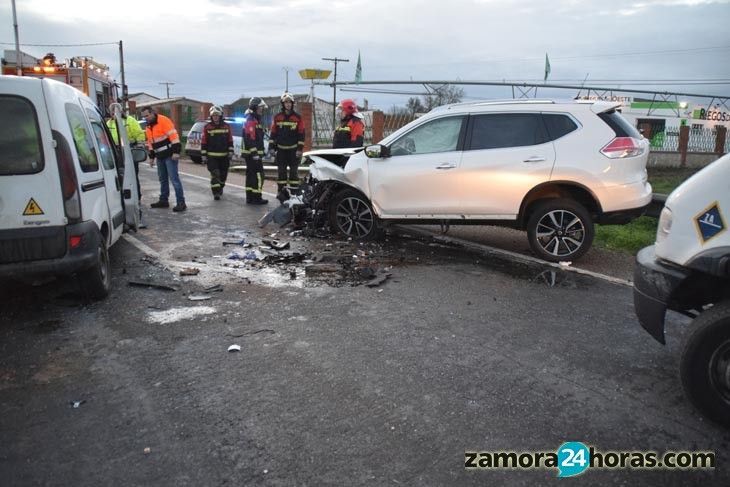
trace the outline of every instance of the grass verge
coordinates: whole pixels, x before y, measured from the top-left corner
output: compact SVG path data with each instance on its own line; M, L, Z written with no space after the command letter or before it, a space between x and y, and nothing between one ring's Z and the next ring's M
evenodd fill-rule
M658 219L651 217L643 216L625 225L596 225L595 232L594 245L607 249L620 251L635 254L643 247L654 244L655 239Z

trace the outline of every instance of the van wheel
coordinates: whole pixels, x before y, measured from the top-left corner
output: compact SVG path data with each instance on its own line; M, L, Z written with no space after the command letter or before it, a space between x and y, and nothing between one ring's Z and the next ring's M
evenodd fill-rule
M199 156L190 155L190 159L193 160L191 161L197 164L202 164L202 158L203 157Z
M335 232L344 236L350 237L354 240L370 240L378 237L380 233L377 218L368 200L359 193L353 190L347 189L335 195L331 202L329 209L329 217L331 226Z
M685 393L696 408L712 420L730 428L730 301L725 301L704 312L691 323L692 329L685 338L680 363L680 376Z
M530 215L527 225L528 240L533 252L543 259L551 262L570 261L577 259L585 253L591 246L594 236L594 225L589 213L581 204L569 199L557 198L538 203Z
M100 232L98 236L97 256L96 261L90 269L79 273L78 278L82 289L85 295L94 300L100 300L107 297L111 288L111 265L105 238Z

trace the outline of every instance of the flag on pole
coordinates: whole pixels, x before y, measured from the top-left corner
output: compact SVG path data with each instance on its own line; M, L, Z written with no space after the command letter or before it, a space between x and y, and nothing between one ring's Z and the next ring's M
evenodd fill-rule
M545 58L545 60L544 81L546 81L551 71L551 68L547 52Z
M362 74L361 59L360 52L358 49L358 57L355 74L355 83L358 84L362 81Z

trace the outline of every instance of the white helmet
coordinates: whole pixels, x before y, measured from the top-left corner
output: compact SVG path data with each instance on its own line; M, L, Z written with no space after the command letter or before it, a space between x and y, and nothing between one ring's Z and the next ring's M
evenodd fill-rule
M217 115L222 116L223 114L223 109L219 106L217 105L213 105L209 110L209 112L210 116Z
M287 92L284 92L281 96L281 101L282 105L285 101L289 101L293 103L295 102L294 97L291 93Z

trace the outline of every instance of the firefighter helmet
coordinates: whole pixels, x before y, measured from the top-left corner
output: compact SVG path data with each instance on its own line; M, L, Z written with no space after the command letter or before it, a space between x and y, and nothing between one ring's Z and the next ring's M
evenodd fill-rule
M342 110L343 114L348 115L352 115L358 111L357 105L354 100L350 99L343 99L339 104L337 108Z
M294 97L291 93L287 92L284 92L281 96L281 100L282 106L285 101L289 101L293 103L292 104L295 102Z
M249 103L248 107L253 111L255 111L258 107L267 108L267 104L259 97L252 97L249 102Z
M209 113L211 117L214 115L222 116L223 114L223 110L220 106L216 105L214 105L209 109Z

